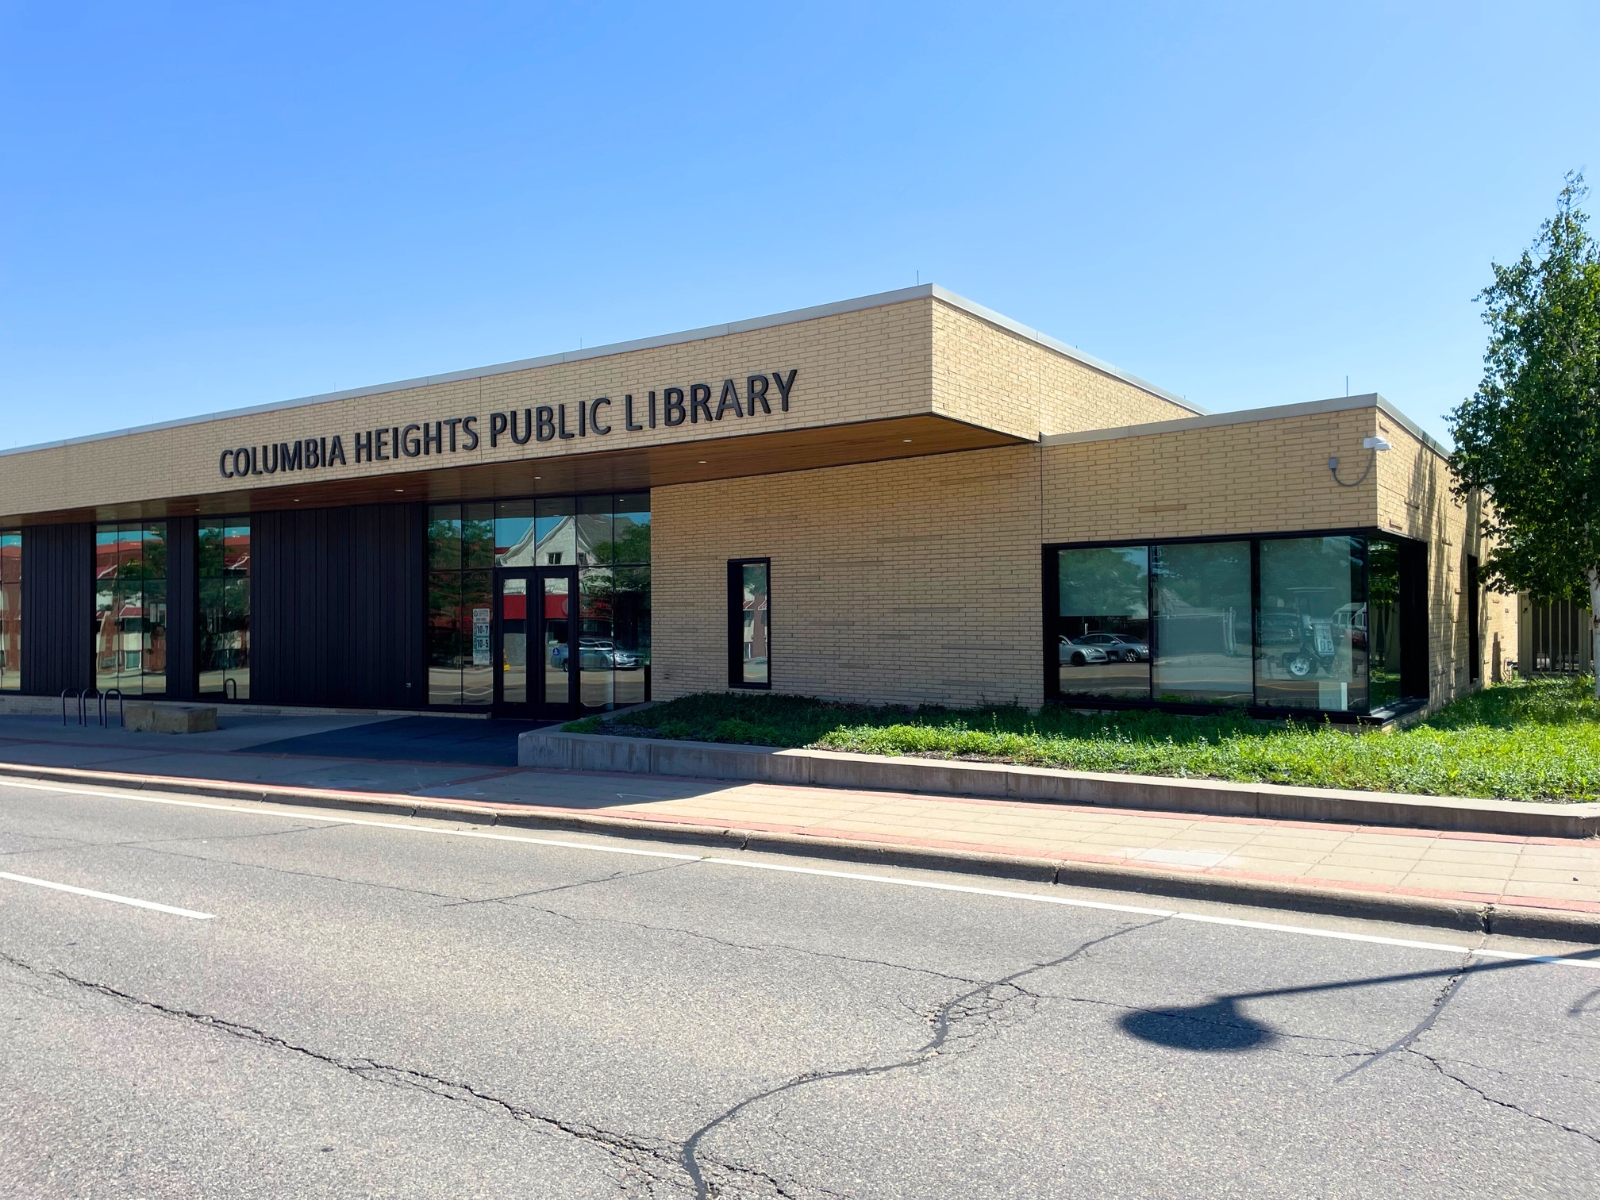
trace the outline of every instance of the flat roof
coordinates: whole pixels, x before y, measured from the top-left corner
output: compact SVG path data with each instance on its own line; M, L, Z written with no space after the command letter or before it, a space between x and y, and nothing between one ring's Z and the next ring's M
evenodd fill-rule
M903 289L717 325L476 368L250 406L1 450L0 457L109 439L132 434L165 430L240 416L272 412L373 395L404 391L440 384L487 377L707 339L790 324L919 299L934 298L1199 415L1208 411L1181 397L1077 349L932 283Z
M1041 444L1048 446L1111 440L1304 416L1366 408L1377 408L1441 457L1448 460L1451 452L1377 392L1284 405L1206 414L1194 417L1135 425L1046 435L1041 438Z

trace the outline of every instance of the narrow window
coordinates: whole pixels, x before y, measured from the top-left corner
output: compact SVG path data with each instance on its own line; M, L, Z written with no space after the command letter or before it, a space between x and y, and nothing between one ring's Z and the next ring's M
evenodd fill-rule
M1480 595L1479 560L1476 556L1466 556L1466 613L1468 628L1468 653L1469 681L1475 684L1481 681Z
M201 519L198 529L197 573L199 586L198 669L200 694L239 700L250 699L251 523L249 516Z
M770 559L765 559L731 560L728 565L729 687L759 689L770 689Z
M20 689L21 643L22 631L21 592L21 530L0 530L0 691L16 691Z

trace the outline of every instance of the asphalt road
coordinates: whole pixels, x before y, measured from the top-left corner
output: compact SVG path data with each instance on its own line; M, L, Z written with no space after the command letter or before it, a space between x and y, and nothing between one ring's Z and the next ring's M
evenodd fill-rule
M1553 963L1378 941L1371 926L1281 916L1300 930L1218 923L1224 911L1125 897L1132 911L1058 903L1089 893L908 871L867 879L868 869L787 859L701 860L692 848L584 839L478 835L470 826L139 799L0 784L0 873L0 911L0 1195L26 1197L854 1197L1595 1196L1600 1190L1600 969ZM209 919L44 887L39 880L211 915ZM1398 937L1470 947L1468 936L1388 929Z

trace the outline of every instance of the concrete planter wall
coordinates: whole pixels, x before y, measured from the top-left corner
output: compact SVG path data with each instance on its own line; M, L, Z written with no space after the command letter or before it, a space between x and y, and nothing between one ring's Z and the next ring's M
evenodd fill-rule
M535 730L519 735L518 764L524 767L616 773L652 774L797 785L941 794L1217 815L1350 823L1525 836L1600 837L1600 804L1537 803L1437 797L1116 774L1100 774L1010 765L622 737Z

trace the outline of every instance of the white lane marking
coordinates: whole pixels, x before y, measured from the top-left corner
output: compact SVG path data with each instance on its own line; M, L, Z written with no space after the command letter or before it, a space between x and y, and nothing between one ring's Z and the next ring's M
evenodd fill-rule
M306 813L299 810L286 812L260 808L185 800L167 796L9 781L0 776L0 788L13 787L81 796L115 798L209 810L347 825L489 840L507 841L631 856L698 861L705 856L599 845L591 843L498 833L482 830L445 828L411 825L396 821L384 821Z
M977 895L1060 906L1177 919L1190 922L1429 951L1600 970L1600 961L1525 953L1243 919L1143 906L1125 905L1058 896L829 869L600 845L592 843L379 821L195 801L166 796L101 789L18 782L0 777L0 788L11 787L89 797L115 798L207 810L451 836L497 840L621 855L662 858L747 869L818 876L928 890Z
M7 872L0 872L0 879L51 889L88 897L199 920L210 920L215 918L212 914L94 890Z

